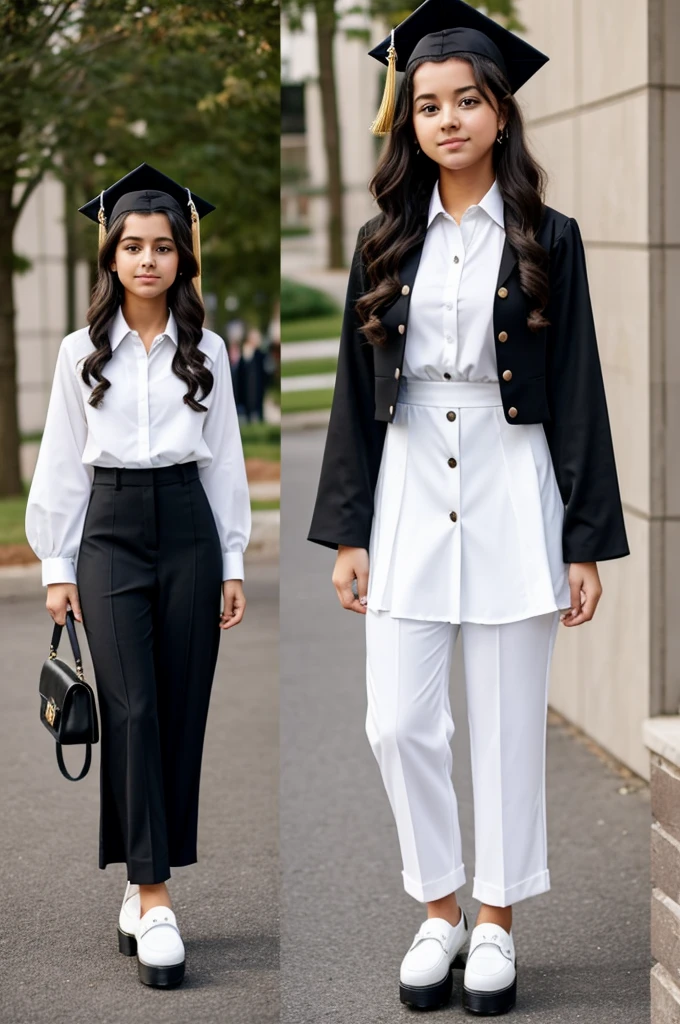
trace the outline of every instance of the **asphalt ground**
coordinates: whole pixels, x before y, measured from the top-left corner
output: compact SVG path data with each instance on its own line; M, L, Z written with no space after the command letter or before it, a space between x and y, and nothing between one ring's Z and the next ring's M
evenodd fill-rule
M324 435L323 431L284 432L281 557L281 859L282 877L281 992L283 1024L388 1024L415 1019L398 1000L398 966L423 917L422 907L403 892L396 832L377 767L364 733L365 705L363 619L340 608L330 581L334 553L305 541L318 475ZM621 770L575 730L551 714L548 743L548 807L550 892L516 905L513 926L518 958L518 1001L509 1019L549 1024L648 1024L650 955L649 791L645 784ZM465 702L459 643L452 673L452 707L457 728L454 739L454 781L459 802L468 884L457 894L473 925L478 904L471 899L473 817ZM435 1014L435 1019L464 1018L460 1002L462 972L456 972L453 1004Z
M124 1024L142 1020L165 1024L272 1024L279 1021L278 700L278 565L272 561L247 563L246 595L249 602L243 624L222 635L204 751L197 865L175 869L169 886L187 951L186 979L180 988L166 991L147 988L138 981L136 959L119 955L115 928L127 874L122 864L98 869L98 745L88 778L76 784L63 780L56 765L54 743L38 719L38 676L48 650L52 624L44 607L44 592L31 573L16 581L16 597L9 596L5 580L0 601L1 701L0 816L0 1020L1 1024ZM81 629L86 679L94 678ZM64 658L69 654L67 636L62 637ZM78 761L67 751L68 764Z

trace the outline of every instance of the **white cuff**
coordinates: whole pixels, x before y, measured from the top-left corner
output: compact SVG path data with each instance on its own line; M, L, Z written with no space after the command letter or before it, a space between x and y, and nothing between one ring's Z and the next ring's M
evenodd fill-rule
M242 552L223 552L223 572L222 577L224 581L231 579L235 579L244 580L244 565Z
M49 584L64 583L71 583L76 584L76 576L74 560L70 558L51 557L42 560L42 584L45 586Z

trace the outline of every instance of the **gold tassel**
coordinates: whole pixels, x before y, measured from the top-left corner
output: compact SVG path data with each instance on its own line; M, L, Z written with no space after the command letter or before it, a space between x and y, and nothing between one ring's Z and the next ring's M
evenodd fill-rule
M194 203L188 188L189 200L188 204L190 208L192 227L192 241L193 253L197 263L197 274L193 282L199 297L202 302L201 277L201 253L200 230L200 220Z
M98 213L98 221L99 227L98 244L99 250L100 252L106 240L107 234L107 229L106 220L103 202L103 191L100 195L100 207Z
M383 136L392 131L396 101L396 61L397 57L394 45L394 28L391 34L391 44L388 50L388 65L384 90L381 104L377 115L371 126L371 132L377 136Z

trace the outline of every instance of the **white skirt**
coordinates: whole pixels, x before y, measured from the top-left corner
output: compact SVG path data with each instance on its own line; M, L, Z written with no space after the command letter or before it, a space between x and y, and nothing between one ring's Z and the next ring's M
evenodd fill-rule
M542 424L508 424L504 417L499 382L488 383L403 380L393 422L388 425L376 490L371 538L368 609L389 612L393 617L439 621L497 624L569 609L568 565L562 561L563 506Z

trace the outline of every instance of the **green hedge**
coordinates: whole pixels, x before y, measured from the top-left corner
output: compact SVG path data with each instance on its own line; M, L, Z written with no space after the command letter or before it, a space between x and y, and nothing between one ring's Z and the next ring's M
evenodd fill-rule
M299 320L315 317L323 317L338 313L338 308L334 301L323 292L305 285L283 278L281 282L281 316L283 321Z

